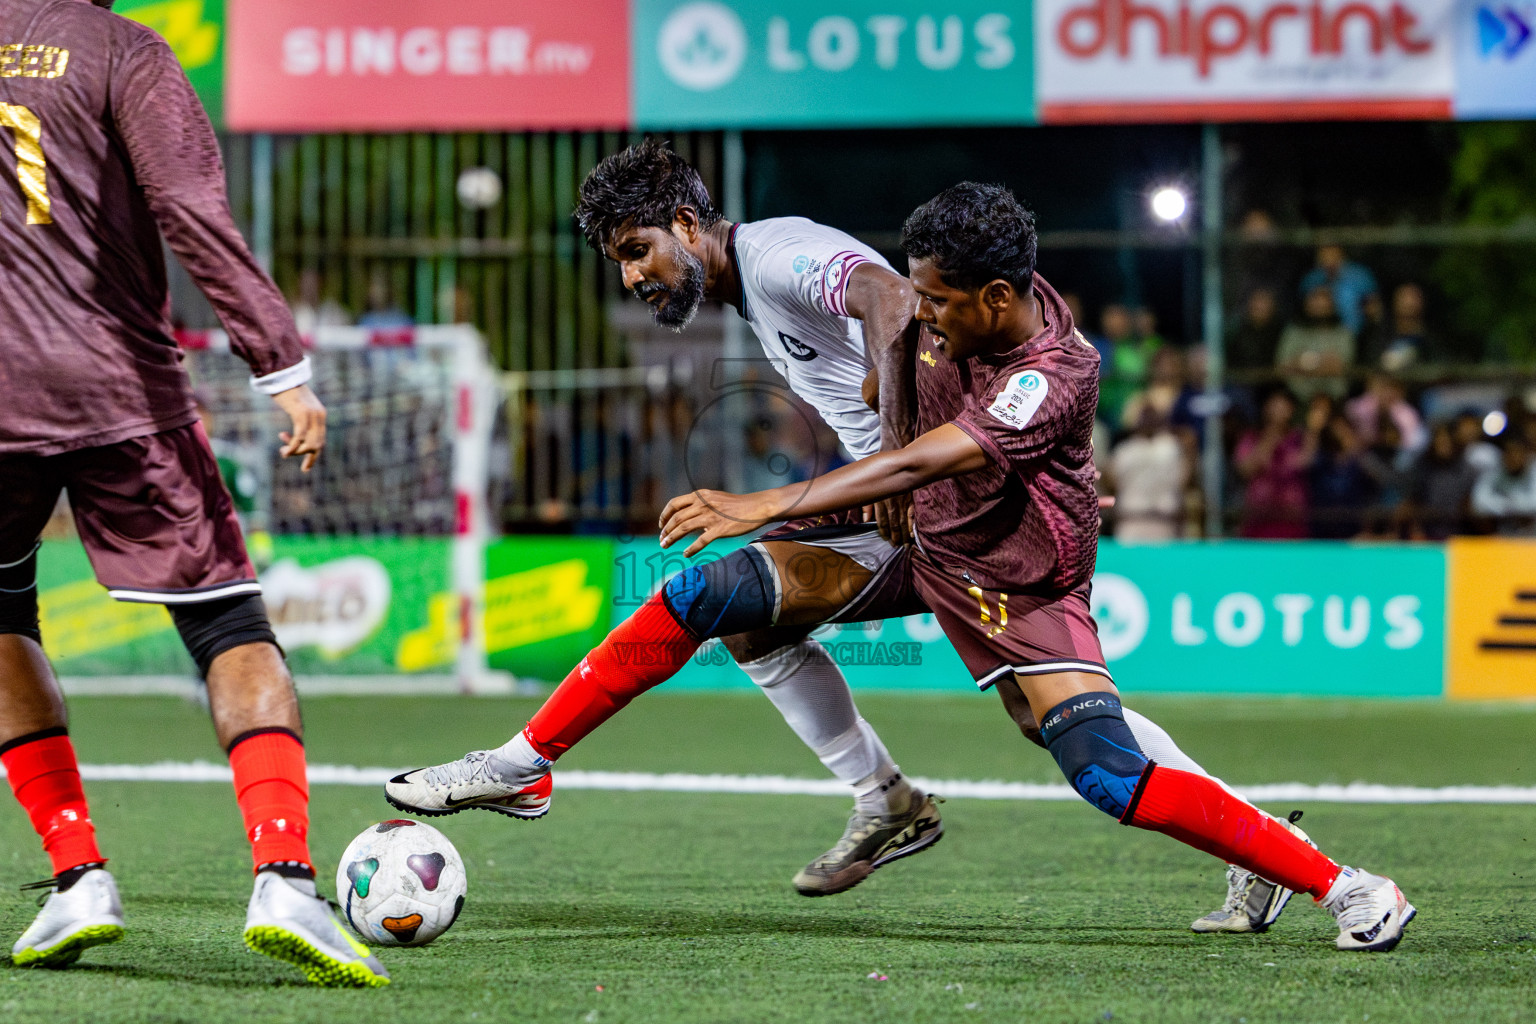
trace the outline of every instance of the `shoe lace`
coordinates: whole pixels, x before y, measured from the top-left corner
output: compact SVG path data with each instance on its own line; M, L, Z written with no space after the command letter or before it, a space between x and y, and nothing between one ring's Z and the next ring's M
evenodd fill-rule
M1235 865L1229 865L1226 873L1228 884L1228 893L1222 910L1228 913L1234 914L1241 911L1245 912L1245 906L1252 873Z
M36 901L37 907L42 907L57 888L58 881L57 876L44 879L22 885L18 887L21 892L39 891Z
M819 858L816 863L824 866L839 863L861 843L865 841L874 830L879 827L880 821L877 817L856 812L850 817L843 835L834 846Z
M427 768L424 778L427 785L441 787L487 781L489 777L489 762L490 751L483 750L469 752L462 759Z
M1378 918L1377 893L1376 888L1371 886L1357 886L1346 890L1332 907L1338 924L1343 929L1352 931L1364 928L1376 923Z

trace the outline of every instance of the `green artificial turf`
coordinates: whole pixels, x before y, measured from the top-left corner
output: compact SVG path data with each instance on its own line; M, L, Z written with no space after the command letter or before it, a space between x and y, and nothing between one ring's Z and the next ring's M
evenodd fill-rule
M1536 1014L1536 910L1530 866L1536 806L1304 804L1311 834L1339 858L1394 876L1421 910L1400 949L1386 956L1337 953L1331 918L1299 897L1267 936L1194 936L1187 924L1221 902L1221 865L1163 837L1121 827L1082 804L953 800L945 805L945 841L839 897L809 901L792 892L789 876L839 835L847 802L830 798L560 791L551 817L536 823L471 812L437 822L459 847L470 873L469 903L455 928L430 948L379 952L397 981L377 993L309 989L290 968L246 952L238 941L250 879L238 814L224 784L88 783L94 817L126 901L129 936L63 972L0 969L0 1021L525 1021L529 1022L862 1021L1522 1021ZM1391 702L1163 699L1134 701L1215 771L1240 784L1283 781L1533 785L1530 709ZM823 773L759 696L657 696L637 703L561 763L570 768L819 775ZM307 741L313 762L409 767L499 742L530 713L531 701L334 697L306 702ZM1021 741L990 696L864 697L860 704L908 771L939 778L1056 780L1049 757ZM219 759L204 713L175 699L77 699L72 731L86 763ZM326 873L353 834L393 812L371 788L315 786L312 843ZM0 883L9 888L47 873L24 815L9 801L0 811ZM35 910L22 895L0 899L0 933L10 942Z

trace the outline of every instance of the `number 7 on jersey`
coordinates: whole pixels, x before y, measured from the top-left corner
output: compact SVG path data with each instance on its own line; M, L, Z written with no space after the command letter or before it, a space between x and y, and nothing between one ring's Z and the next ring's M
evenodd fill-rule
M52 224L50 199L47 192L46 161L42 145L42 128L40 118L26 106L0 103L0 127L11 129L14 135L18 183L27 200L27 224Z

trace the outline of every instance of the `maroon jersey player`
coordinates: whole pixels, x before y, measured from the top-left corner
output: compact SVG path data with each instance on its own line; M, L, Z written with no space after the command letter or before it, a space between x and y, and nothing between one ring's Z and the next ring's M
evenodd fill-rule
M98 579L119 600L166 604L206 680L216 731L228 754L257 873L244 939L252 948L294 963L321 984L380 985L388 976L366 950L347 939L315 888L307 841L307 783L297 701L263 605L229 497L197 417L189 383L167 322L162 236L211 301L260 390L293 419L280 451L310 467L325 445L325 410L307 386L311 371L281 294L252 258L228 211L220 152L205 113L169 47L151 30L110 13L108 0L0 0L0 124L9 134L0 163L0 537L0 759L53 864L44 908L11 951L17 965L58 966L123 933L122 908L90 822L60 692L40 647L35 573L39 534L63 490Z
M1390 879L1340 865L1213 779L1147 759L1126 722L1087 608L1097 526L1089 439L1097 401L1097 359L1075 331L1058 297L1034 274L1034 220L1005 187L963 183L918 208L904 227L903 243L929 344L920 349L918 391L921 434L910 446L850 464L810 483L740 496L705 490L672 500L662 515L663 546L698 532L689 554L718 537L744 534L763 522L857 506L915 490L916 547L888 565L877 585L841 617L856 621L931 610L979 683L993 682L1013 718L1040 722L1041 736L1070 783L1088 802L1126 824L1166 834L1297 892L1306 891L1336 916L1340 950L1389 950L1416 912Z

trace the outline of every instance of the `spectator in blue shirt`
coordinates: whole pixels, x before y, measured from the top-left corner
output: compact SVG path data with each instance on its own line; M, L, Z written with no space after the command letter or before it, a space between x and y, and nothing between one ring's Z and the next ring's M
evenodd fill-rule
M1347 261L1342 246L1329 244L1320 246L1317 251L1317 265L1302 278L1299 292L1304 297L1315 289L1326 285L1332 291L1336 312L1341 323L1353 334L1359 335L1365 325L1368 316L1375 312L1373 319L1379 319L1381 302L1377 283L1371 271L1362 265Z

